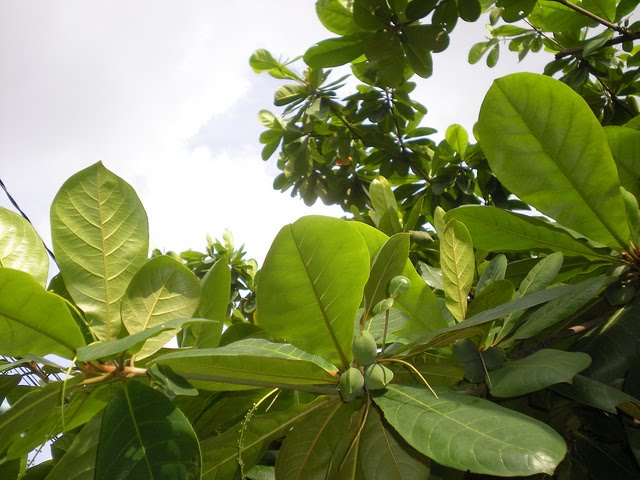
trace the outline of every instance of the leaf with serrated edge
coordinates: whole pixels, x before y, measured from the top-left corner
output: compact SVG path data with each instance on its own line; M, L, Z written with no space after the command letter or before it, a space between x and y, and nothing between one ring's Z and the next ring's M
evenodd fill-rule
M444 388L437 388L438 399L427 388L398 385L390 385L383 395L374 397L374 401L382 410L386 419L409 444L428 457L443 465L476 473L503 476L525 476L541 473L551 474L566 454L566 445L561 436L548 426L520 413L502 407L483 399L459 394Z

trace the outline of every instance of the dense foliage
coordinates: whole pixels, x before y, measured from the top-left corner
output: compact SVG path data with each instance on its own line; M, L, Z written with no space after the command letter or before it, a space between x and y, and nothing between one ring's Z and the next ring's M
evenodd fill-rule
M315 8L322 23L337 35L306 50L304 74L262 49L251 57L252 68L288 82L274 94L282 115L262 111L264 160L277 153L281 172L274 184L311 204L318 199L343 206L350 219L306 216L280 230L260 271L226 233L221 241L209 241L206 251L148 255L147 215L133 188L99 162L65 181L51 207L52 240L59 275L48 281L47 252L30 224L19 215L0 208L0 353L8 360L0 365L0 479L269 479L446 479L512 477L579 479L640 479L640 386L637 368L640 352L640 249L640 123L635 97L638 92L639 30L630 20L636 1L570 0L318 0ZM489 13L491 38L472 47L468 60L496 64L501 43L521 56L544 49L555 55L544 74L517 73L498 79L485 95L473 137L457 124L448 128L440 144L431 139L436 130L424 126L426 108L410 98L414 77L431 75L431 54L444 51L459 19L474 21ZM333 80L327 68L347 64L362 85L339 99L346 78ZM51 443L52 459L34 466L28 454ZM164 346L177 336L177 349Z

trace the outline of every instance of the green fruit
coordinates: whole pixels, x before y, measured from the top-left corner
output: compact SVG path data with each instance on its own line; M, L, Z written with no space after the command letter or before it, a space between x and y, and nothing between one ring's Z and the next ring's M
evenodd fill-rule
M386 367L380 364L371 364L365 369L364 380L367 390L372 391L383 389L390 383L394 375L392 371Z
M408 291L411 285L411 281L405 276L400 275L392 278L389 284L389 295L394 298L398 298Z
M394 299L392 298L385 298L379 302L374 306L373 311L374 314L378 314L386 311L392 308L394 304Z
M338 386L338 389L344 402L350 402L362 394L363 394L364 378L360 370L354 367L352 367L341 374Z
M375 339L372 334L367 331L363 331L355 338L353 346L353 353L356 363L364 366L373 363L377 355L377 344Z

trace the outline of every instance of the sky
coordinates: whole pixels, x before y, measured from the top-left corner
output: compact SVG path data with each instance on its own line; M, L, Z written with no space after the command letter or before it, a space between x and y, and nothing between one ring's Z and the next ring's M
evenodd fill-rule
M293 58L316 42L332 36L317 20L312 0L179 1L125 0L98 1L74 0L41 1L3 0L0 8L0 177L46 242L50 245L49 207L58 189L70 175L98 161L134 186L149 215L151 247L166 250L205 249L207 234L221 239L224 229L230 229L239 245L244 243L249 255L262 263L271 241L282 226L310 213L341 216L340 208L317 205L310 209L299 200L271 189L277 171L274 160L266 164L260 157L258 110L266 108L278 112L271 102L278 83L265 75L256 75L248 65L249 56L258 48L267 48L277 57ZM434 58L434 77L419 82L415 97L429 108L425 123L443 133L449 124L458 122L470 130L477 117L482 98L494 78L515 71L541 71L549 56L536 56L520 64L505 47L497 69L489 70L483 63L471 66L466 60L469 47L487 36L483 22L457 26L449 49ZM0 191L0 206L11 208L7 199Z

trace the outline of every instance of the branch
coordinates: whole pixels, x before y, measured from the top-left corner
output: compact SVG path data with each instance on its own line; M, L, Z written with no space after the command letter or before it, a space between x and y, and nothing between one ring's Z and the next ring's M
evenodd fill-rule
M640 39L640 32L632 32L611 39L602 45L603 47L607 46L611 46L623 43L629 41ZM569 56L574 55L581 53L584 49L586 45L582 45L582 46L570 48L561 51L555 55L556 60Z
M551 0L561 4L595 21L608 28L618 32L624 35L631 35L634 33L632 31L624 27L615 24L607 20L602 18L580 6L576 5L572 3L567 0Z

